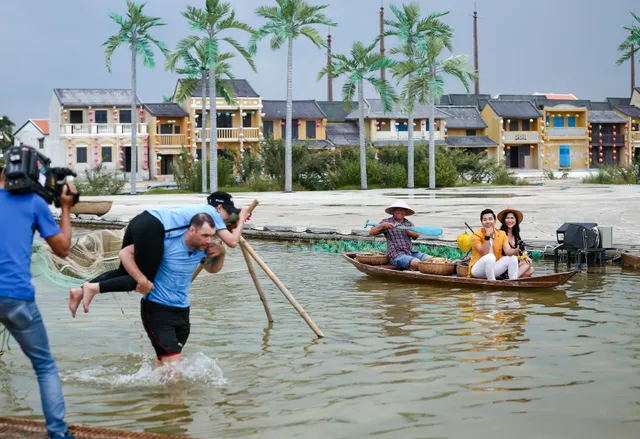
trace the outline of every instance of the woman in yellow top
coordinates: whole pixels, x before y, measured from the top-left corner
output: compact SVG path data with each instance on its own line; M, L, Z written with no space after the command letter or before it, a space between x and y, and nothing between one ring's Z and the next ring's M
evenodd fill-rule
M506 272L511 280L517 279L519 267L517 258L515 255L519 253L519 249L514 249L510 247L506 234L500 230L495 228L496 218L495 213L490 209L486 209L482 211L480 216L483 228L476 231L472 236L472 253L468 272L470 277L492 280Z

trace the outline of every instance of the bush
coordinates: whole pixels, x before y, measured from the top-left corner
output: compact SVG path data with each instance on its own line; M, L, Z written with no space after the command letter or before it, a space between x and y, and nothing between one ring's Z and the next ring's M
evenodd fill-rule
M596 175L592 175L583 179L583 183L592 184L637 184L640 177L638 164L636 163L630 167L610 166L602 165L598 168L598 172Z
M175 159L173 165L174 178L180 189L188 191L200 193L202 190L202 161L197 161L193 159L189 150L183 147L180 154ZM233 186L235 183L235 178L233 172L233 160L219 155L217 164L218 166L218 186ZM209 176L210 166L208 159L206 163L207 181ZM209 183L207 188L210 189Z
M528 183L525 179L518 178L504 166L497 166L493 171L489 183L496 185L503 186L514 185L528 185Z
M113 172L109 172L104 169L104 164L101 162L92 169L88 169L84 171L85 177L85 181L81 181L77 183L77 187L82 195L93 196L119 195L122 191L126 183L123 173Z
M479 184L488 182L491 178L496 166L495 162L487 157L486 153L476 154L468 151L463 148L451 148L446 150L446 154L456 168L460 178L464 184Z
M394 163L390 164L381 164L379 168L380 168L380 183L382 187L389 188L399 188L407 186L407 172L406 168L399 163Z
M457 184L459 175L455 166L445 153L440 154L436 150L436 162L435 166L436 174L436 187L453 187ZM416 164L415 177L415 181L416 187L429 187L429 164L428 160L423 160Z

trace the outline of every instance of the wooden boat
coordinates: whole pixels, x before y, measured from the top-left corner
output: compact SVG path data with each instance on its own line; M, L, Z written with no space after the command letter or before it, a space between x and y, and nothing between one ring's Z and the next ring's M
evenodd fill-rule
M640 254L638 253L635 254L631 253L621 253L621 263L622 267L631 269L640 270Z
M459 286L471 286L481 288L510 288L518 289L527 288L552 288L563 284L576 274L578 271L570 271L513 280L498 280L494 281L467 277L459 277L456 275L447 276L426 274L415 271L401 270L396 267L389 265L369 265L360 263L355 259L356 253L344 253L343 257L361 272L373 277L385 278L405 282L436 283Z
M77 216L82 214L102 216L109 212L112 206L112 201L104 200L92 200L88 201L80 201L74 206L70 210L71 213Z

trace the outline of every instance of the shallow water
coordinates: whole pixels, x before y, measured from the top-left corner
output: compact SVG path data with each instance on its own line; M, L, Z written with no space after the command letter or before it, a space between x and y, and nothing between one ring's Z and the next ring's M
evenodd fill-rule
M162 371L153 371L153 351L139 323L137 294L104 295L95 299L90 314L79 313L74 321L67 310L67 292L42 278L36 278L38 300L62 375L69 422L142 431L176 434L198 438L255 436L269 438L298 436L331 438L380 437L461 437L472 434L474 438L521 437L637 437L640 399L640 277L613 267L575 277L560 289L525 292L492 292L377 281L366 277L335 255L286 249L282 244L253 242L253 246L287 286L327 336L319 341L265 276L261 276L275 320L273 328L267 328L265 315L239 251L232 251L222 274L201 276L196 282L192 298L192 333L185 350L184 380L166 385ZM11 349L0 361L0 414L41 419L37 384L28 362L12 340ZM540 272L552 268L538 265Z

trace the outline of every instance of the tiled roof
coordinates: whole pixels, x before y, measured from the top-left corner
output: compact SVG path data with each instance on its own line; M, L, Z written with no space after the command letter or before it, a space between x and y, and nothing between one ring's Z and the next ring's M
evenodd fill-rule
M545 107L553 108L554 107L562 106L583 107L588 108L590 104L590 100L566 100L557 99L553 100L549 100L545 103Z
M340 123L345 122L347 115L358 108L358 102L352 102L351 105L350 110L347 111L345 108L344 102L340 101L328 102L330 101L317 101L317 103L326 115L329 123L333 122Z
M181 107L175 103L151 103L149 104L144 104L145 107L150 114L157 117L185 117L189 114Z
M394 103L390 112L386 113L380 99L367 99L365 102L365 119L407 119L407 114L399 105ZM414 119L427 119L430 113L427 105L416 103L413 110ZM357 108L347 116L346 120L358 120L359 116L359 112ZM442 111L436 108L435 113L435 119L444 119L448 118L448 115Z
M374 142L374 145L379 146L401 145L408 146L408 140L386 140L384 141L378 141ZM421 144L428 145L429 141L420 139L415 141L413 145L419 145ZM446 144L444 140L436 140L435 142L436 146L445 146Z
M494 147L499 145L488 136L449 136L446 140L446 145L452 147Z
M606 110L602 111L598 110L590 110L588 113L588 121L595 123L613 123L618 124L626 122L626 119L622 117L612 110Z
M611 104L608 102L590 102L589 106L589 110L591 111L595 110L602 111L611 110L612 108Z
M446 127L450 129L483 129L488 126L482 117L476 106L468 105L470 106L437 106L450 116L446 119Z
M615 109L623 114L624 114L629 117L636 118L640 118L640 108L635 106L616 106Z
M512 101L504 100L490 100L488 104L498 116L517 119L528 119L541 117L540 113L530 101L526 100L516 100Z
M541 95L545 97L550 100L578 100L578 98L574 95L569 93L569 94L544 93L543 93L534 93L534 95Z
M48 119L31 119L31 120L40 130L44 135L49 135L50 125Z
M301 142L306 145L308 149L321 149L331 147L332 145L329 141L325 140L305 140Z
M326 118L326 115L318 105L315 100L294 100L292 103L292 114L294 119L322 119ZM263 106L262 113L264 113L263 119L286 119L286 101L282 100L263 100L262 102Z
M608 97L604 100L609 103L613 106L631 105L630 104L630 102L631 98L629 97L625 98L615 97Z
M124 107L131 106L132 102L132 93L130 89L70 89L56 88L54 92L62 106L71 107L87 107L91 106L98 107L114 106L119 107ZM137 98L137 105L141 104L139 98Z
M326 129L327 138L334 146L342 146L359 145L359 130L357 125L349 122L345 123L328 123Z
M234 92L237 97L244 97L255 98L260 97L251 86L247 80L241 79L233 79L231 80L225 79L224 82L231 83ZM202 97L202 85L203 84L199 83L194 90L191 96L194 97ZM179 79L178 83L182 81Z
M492 97L488 94L481 94L477 95L473 94L450 94L448 95L443 95L440 100L440 105L470 106L475 106L482 110L486 104Z

